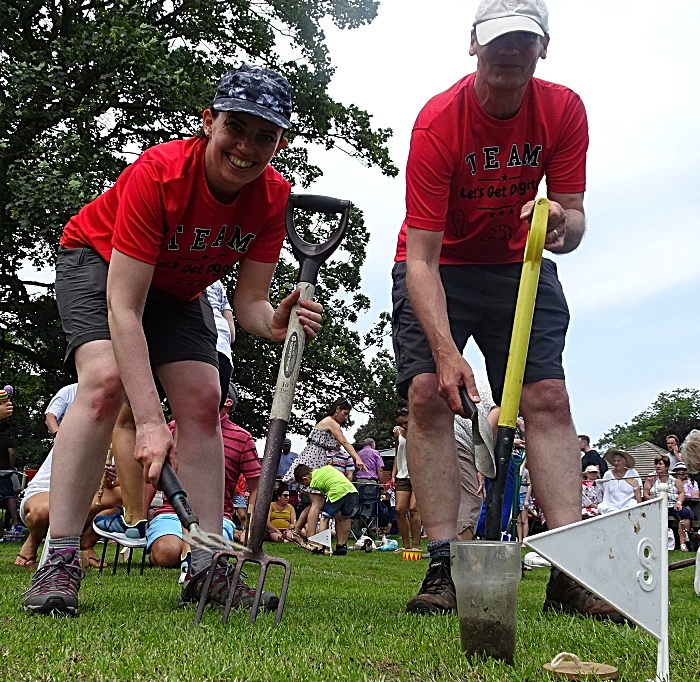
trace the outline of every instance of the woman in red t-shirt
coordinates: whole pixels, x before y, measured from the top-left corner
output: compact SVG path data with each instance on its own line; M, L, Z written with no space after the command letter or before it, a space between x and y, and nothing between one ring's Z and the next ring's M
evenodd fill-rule
M215 344L216 332L210 306L201 292L240 262L233 305L240 325L249 332L282 342L298 291L283 300L275 311L269 301L269 288L284 237L284 213L291 185L268 164L287 144L286 131L290 128L291 86L281 75L261 67L245 65L224 75L211 106L203 112L203 133L192 139L171 141L148 150L121 174L115 185L71 219L64 230L57 262L56 288L57 301L68 343L66 361L74 363L78 376L78 391L55 440L50 507L51 537L47 562L35 574L22 606L33 612L77 615L80 578L78 543L93 494L98 487L115 420L126 395L133 411L136 433L135 457L144 468L144 478L157 486L164 458L175 464L204 530L221 534L224 484L223 451L218 408L220 393ZM185 582L181 602L197 600L197 584L203 579L209 559L205 553L193 553L193 572ZM305 301L297 313L308 337L313 338L320 328L321 305ZM166 393L178 423L177 449L163 417L159 388Z

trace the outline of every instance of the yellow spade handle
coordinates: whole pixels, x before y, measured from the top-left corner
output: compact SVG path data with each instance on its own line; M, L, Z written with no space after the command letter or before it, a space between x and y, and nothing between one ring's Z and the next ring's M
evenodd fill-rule
M498 426L515 428L518 414L524 374L540 271L543 250L547 230L549 203L547 197L536 200L530 228L525 247L524 259L515 312L503 392L500 416Z

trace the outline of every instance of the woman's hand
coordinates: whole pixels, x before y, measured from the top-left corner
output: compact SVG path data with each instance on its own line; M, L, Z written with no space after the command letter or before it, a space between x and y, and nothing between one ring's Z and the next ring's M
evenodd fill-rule
M362 460L359 457L355 459L356 470L359 471L367 471L367 467Z
M299 307L295 312L306 335L307 341L313 340L321 329L322 313L323 308L321 304L312 300L305 300L299 301L301 291L297 288L294 292L282 300L273 315L271 325L271 339L284 342L286 335L291 313L296 303L299 302Z
M681 510L683 506L681 502L677 501L674 505L674 510L679 511Z
M173 469L177 472L177 458L175 444L169 429L164 420L157 424L151 424L137 425L136 432L136 444L134 456L144 469L144 479L159 490L159 481L163 463L167 456Z

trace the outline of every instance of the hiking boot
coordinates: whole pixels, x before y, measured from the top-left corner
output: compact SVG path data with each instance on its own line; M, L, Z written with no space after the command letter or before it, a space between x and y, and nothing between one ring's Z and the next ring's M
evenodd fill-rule
M451 577L450 558L440 558L431 561L418 595L409 600L406 607L406 612L430 615L439 613L443 614L456 612L456 593L454 584Z
M552 568L549 581L546 590L546 596L542 612L556 611L574 615L578 614L592 617L598 620L608 620L615 623L622 624L627 622L626 618L606 602L596 596L574 580L556 568Z
M59 549L50 548L46 562L33 575L29 589L23 594L22 610L45 614L55 613L61 615L78 616L78 593L81 581L86 574L80 567L78 549L73 548Z
M96 516L93 522L93 528L98 535L115 541L124 547L133 548L145 548L147 543L146 536L146 527L147 523L144 519L133 525L126 524L123 514L123 509L111 515Z
M222 559L217 564L209 593L209 601L219 605L225 606L232 583L233 574L235 570L235 564L229 564L226 559ZM191 566L184 581L178 605L180 607L199 602L203 586L210 567L205 568L193 575ZM234 610L241 608L251 608L255 597L255 591L239 578L235 588L232 606ZM279 603L279 598L271 592L263 592L260 601L260 608L271 610L276 610Z
M333 551L333 555L336 556L342 556L347 555L348 551L348 549L347 544L337 544L335 550Z

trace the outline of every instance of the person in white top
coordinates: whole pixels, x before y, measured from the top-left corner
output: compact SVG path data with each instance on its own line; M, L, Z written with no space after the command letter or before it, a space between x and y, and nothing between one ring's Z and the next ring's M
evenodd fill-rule
M217 334L217 349L219 368L219 375L221 386L221 398L220 409L222 408L228 392L229 383L233 370L233 363L231 347L235 339L235 327L232 309L227 296L226 290L221 281L216 281L205 289L206 294L213 311Z
M630 454L620 450L609 450L605 454L606 459L612 466L603 477L603 500L598 506L598 513L604 514L634 506L641 502L641 482L638 472L634 469L635 463L634 459Z
M52 448L40 468L24 490L20 504L19 511L22 522L29 530L29 535L19 551L14 564L29 569L37 568L37 551L45 537L49 526L49 498L53 452ZM89 566L98 567L100 562L94 551L94 546L100 537L92 529L92 520L99 513L115 508L122 503L121 491L116 475L116 470L113 465L106 467L105 486L99 500L97 491L88 516L86 528L80 539L80 549L88 552Z
M409 418L407 407L396 409L395 416L398 425L394 428L395 454L391 482L395 490L396 500L396 515L397 523L403 542L403 549L420 549L421 521L415 497L410 480L406 458L406 438ZM395 552L401 552L400 548Z
M50 401L45 411L45 423L51 435L54 437L58 431L60 424L64 417L69 407L75 398L78 385L76 382L60 389Z

